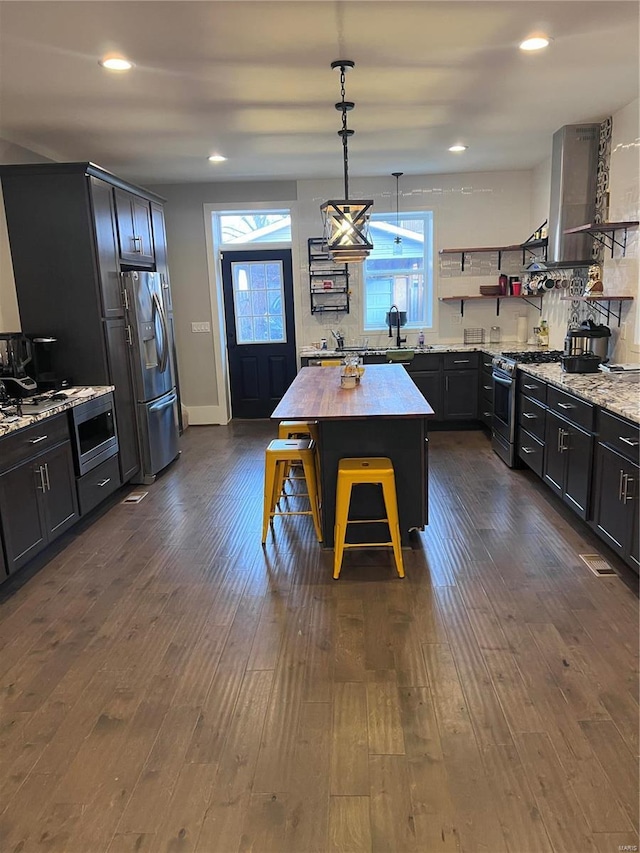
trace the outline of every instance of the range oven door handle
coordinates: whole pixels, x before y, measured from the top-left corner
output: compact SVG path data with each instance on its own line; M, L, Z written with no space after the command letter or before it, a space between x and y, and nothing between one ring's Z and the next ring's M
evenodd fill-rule
M513 380L499 376L493 372L493 381L496 383L504 386L509 388L513 385Z

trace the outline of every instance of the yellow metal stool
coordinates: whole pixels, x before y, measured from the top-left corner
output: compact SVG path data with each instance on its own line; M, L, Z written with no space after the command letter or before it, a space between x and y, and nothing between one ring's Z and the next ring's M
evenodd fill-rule
M266 449L265 464L262 543L265 544L268 527L275 515L311 515L318 541L322 541L317 483L316 478L315 446L312 439L273 439ZM293 462L301 463L308 492L296 494L292 496L298 498L307 497L310 503L310 510L280 511L277 507L288 470Z
M344 458L339 461L337 479L334 538L334 579L339 578L345 549L378 546L392 546L397 572L401 578L405 576L403 564L394 471L391 459L384 457L371 457L369 458ZM348 520L352 488L355 484L381 484L386 514L384 519ZM387 541L351 544L345 542L348 525L360 523L387 523L391 539Z
M295 439L312 438L314 442L314 453L316 472L316 483L318 491L318 498L321 503L321 488L320 465L318 450L318 426L316 421L310 421L285 420L280 422L278 426L278 439ZM291 482L305 477L294 474L289 470L284 474L282 482L282 496L288 497L285 487L287 481ZM301 463L296 463L292 466L294 470L301 467Z

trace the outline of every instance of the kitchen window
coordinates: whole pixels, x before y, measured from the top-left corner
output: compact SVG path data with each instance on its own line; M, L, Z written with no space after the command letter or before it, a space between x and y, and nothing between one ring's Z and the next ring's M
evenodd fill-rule
M429 212L413 212L399 217L394 213L371 215L370 232L374 248L365 263L363 272L364 280L363 305L365 330L386 329L386 313L391 305L395 304L399 310L408 312L406 327L429 329L433 323L433 213Z

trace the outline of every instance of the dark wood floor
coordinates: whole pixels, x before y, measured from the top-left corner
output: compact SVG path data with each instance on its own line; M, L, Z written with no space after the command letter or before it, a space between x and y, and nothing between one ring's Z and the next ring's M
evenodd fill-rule
M397 579L390 555L381 551L347 553L340 581L331 578L332 554L317 547L309 518L276 519L276 536L260 546L263 450L275 427L265 422L239 422L226 427L191 427L183 438L183 455L138 505L115 504L89 528L66 537L60 550L40 571L0 592L0 695L1 699L0 852L5 853L110 853L155 851L217 853L336 853L340 851L530 853L615 853L638 844L637 598L630 573L616 563L625 578L595 578L577 555L604 550L529 472L511 471L493 454L482 432L438 433L431 437L430 526L405 553L406 580Z

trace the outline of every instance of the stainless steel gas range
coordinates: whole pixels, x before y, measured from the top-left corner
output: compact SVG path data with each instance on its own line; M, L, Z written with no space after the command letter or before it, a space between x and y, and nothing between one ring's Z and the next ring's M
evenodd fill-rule
M563 354L560 350L530 352L505 352L494 357L492 361L493 370L494 404L492 422L492 447L508 466L513 468L521 466L517 455L516 433L517 429L516 392L516 373L518 364L525 364L558 362Z

